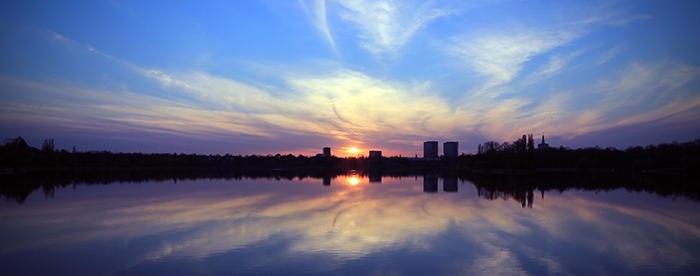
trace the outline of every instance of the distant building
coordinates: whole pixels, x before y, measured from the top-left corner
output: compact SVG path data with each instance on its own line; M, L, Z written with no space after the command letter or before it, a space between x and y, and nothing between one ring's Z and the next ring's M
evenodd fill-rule
M539 145L538 143L538 150L544 150L549 149L549 145L546 143L545 142L545 137L543 133L542 137L542 141Z
M445 142L443 146L444 154L445 157L457 157L458 155L458 142Z
M331 148L329 147L324 147L323 150L323 157L331 157Z
M427 141L425 142L424 143L424 158L437 158L438 156L438 142L436 141Z
M369 158L380 158L381 160L382 156L382 152L380 151L369 151Z

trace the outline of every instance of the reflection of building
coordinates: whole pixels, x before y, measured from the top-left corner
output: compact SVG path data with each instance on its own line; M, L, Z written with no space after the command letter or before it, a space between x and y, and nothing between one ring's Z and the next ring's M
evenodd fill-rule
M545 142L545 137L543 133L542 137L542 141L539 145L538 143L538 150L542 150L549 149L549 145L546 143Z
M323 185L326 186L330 186L331 184L331 177L329 176L324 176L323 181Z
M424 158L437 158L438 156L438 142L436 141L427 141L425 142L424 143Z
M424 178L424 192L429 193L437 193L438 191L438 177L435 175L425 175Z
M331 148L329 147L324 147L323 150L323 157L331 157Z
M368 174L369 178L369 182L372 183L381 183L382 179L382 177L381 173L377 172L371 172Z
M457 157L458 155L458 142L445 142L443 148L445 157Z
M369 151L369 158L382 158L382 152L380 151Z
M458 192L458 182L456 177L445 177L443 180L443 190L446 192Z

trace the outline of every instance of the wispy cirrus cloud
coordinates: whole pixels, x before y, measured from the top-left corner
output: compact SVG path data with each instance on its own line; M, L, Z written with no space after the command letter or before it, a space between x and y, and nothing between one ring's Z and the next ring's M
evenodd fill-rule
M621 15L615 12L608 11L603 14L594 16L581 20L570 23L574 25L585 24L600 24L617 26L621 26L626 25L631 22L639 20L648 20L653 18L648 15L644 14L630 15Z
M436 130L451 118L447 102L430 91L430 84L417 82L408 85L383 81L355 71L340 69L324 75L303 74L288 72L283 75L288 86L283 93L273 93L265 88L201 71L167 72L160 70L143 68L103 53L93 47L86 47L87 51L94 52L114 61L140 75L156 82L171 95L187 95L195 101L185 99L171 100L157 96L148 96L137 92L96 90L77 87L66 83L45 85L5 77L5 82L26 91L35 98L51 98L60 100L49 103L43 108L36 107L28 108L35 116L44 117L66 128L84 128L90 126L109 125L108 129L101 128L100 131L132 131L140 129L146 132L168 133L180 136L197 137L199 133L207 133L212 137L224 137L228 135L251 135L265 137L276 135L316 135L328 137L342 142L369 143L383 139L389 140L392 134L425 135ZM17 112L24 107L5 103L6 112ZM46 112L58 107L62 112ZM65 37L69 43L80 44Z
M299 2L305 12L309 18L310 22L318 29L320 33L329 43L335 52L336 48L335 42L329 28L327 18L326 0L299 0Z
M524 82L524 85L529 85L542 80L558 74L563 70L565 66L569 64L572 60L578 57L586 52L586 50L577 50L579 51L574 51L565 55L554 54L550 56L548 64L543 65L541 69L528 75Z
M475 94L467 98L464 105L459 106L456 116L463 118L468 122L460 126L466 129L477 129L479 133L487 133L491 139L510 141L515 133L538 133L542 131L569 139L591 132L661 120L661 123L674 120L689 120L688 114L696 114L700 106L700 95L693 92L690 83L696 81L700 68L688 65L681 62L665 60L657 63L633 63L619 73L599 82L589 83L587 87L552 91L547 94L534 97L530 96L513 95L508 97L494 97L488 93Z
M645 64L639 63L632 63L622 72L615 76L582 90L563 92L569 100L558 101L562 113L558 117L563 119L547 124L550 131L566 137L571 138L590 132L649 122L690 112L700 107L700 96L686 86L700 73L700 68L675 61L666 61Z
M385 137L392 133L397 134L429 135L452 118L447 101L431 93L430 83L417 83L410 85L388 83L353 71L343 70L326 76L292 77L288 79L292 89L299 93L299 105L308 107L308 112L312 112L314 120L326 121L332 124L334 131L338 133L337 138L371 142Z
M151 96L128 90L118 91L91 89L68 83L43 84L6 77L0 79L4 87L14 87L32 99L22 100L19 96L1 101L5 120L46 122L69 129L93 129L97 131L114 131L159 133L194 138L206 133L208 139L224 140L233 135L267 138L315 135L345 145L349 143L370 147L381 145L390 154L398 154L426 139L434 139L437 132L442 137L456 137L467 132L499 140L511 140L515 133L537 133L543 130L552 135L574 137L593 131L652 121L676 115L700 106L700 97L686 87L698 77L699 68L676 61L665 61L658 63L633 63L626 70L603 81L591 83L589 87L552 91L548 94L495 97L488 93L466 95L464 102L452 102L435 91L430 81L405 83L384 80L353 70L335 69L328 73L297 73L304 70L272 70L281 75L279 91L199 70L186 71L146 69L104 54L108 58L159 85L165 93ZM575 51L563 57L555 55L537 74L545 77L559 72L580 53ZM528 55L559 44L553 42L540 42L526 50L508 50L525 60ZM487 89L498 94L502 86ZM185 98L161 95L190 95ZM87 51L100 52L86 47Z
M484 89L509 82L519 75L523 64L534 56L539 55L566 44L580 37L581 33L576 31L558 30L513 30L511 31L486 31L475 34L463 35L453 38L453 44L449 49L450 53L463 59L469 66L482 75L487 77Z
M626 25L634 21L651 19L650 15L640 14L631 15L622 10L615 8L609 3L595 9L589 6L579 6L580 11L574 13L570 10L566 12L572 19L567 18L545 23L530 20L526 23L517 19L511 19L503 26L496 28L484 28L468 30L460 35L452 37L449 43L445 45L446 52L463 60L467 66L486 78L483 85L484 89L508 83L518 77L526 64L533 58L570 45L591 33L604 28L612 28ZM550 58L548 66L538 71L529 74L525 84L531 84L537 80L553 75L563 69L574 58L586 52L586 48L571 50L569 55L553 54ZM614 47L600 57L599 64L603 63L617 55L621 46Z
M3 84L28 94L34 104L30 105L25 103L4 101L0 103L8 121L17 122L30 121L41 122L54 128L77 129L110 132L143 132L164 133L189 137L197 137L203 133L215 134L223 136L227 134L244 134L262 136L266 136L270 133L263 130L265 126L259 126L255 120L242 113L233 111L219 111L206 109L190 102L179 100L172 100L125 91L116 92L112 91L87 89L66 84L58 84L46 85L3 77L0 80ZM48 103L42 103L33 98L46 98Z
M605 63L614 58L619 54L623 47L623 45L617 45L609 49L600 55L596 63L599 65Z
M98 50L94 47L88 44L82 44L72 39L52 31L48 31L48 33L51 37L51 39L55 40L74 45L78 45L84 47L90 52L95 53L116 61L124 63L128 63L128 62L121 60L118 59L112 56Z
M360 37L363 41L361 45L371 52L378 55L395 52L411 41L413 36L430 22L438 18L447 16L456 13L454 9L437 7L433 1L421 3L417 1L397 1L389 0L379 1L357 0L337 0L345 9L340 12L340 18L355 25L360 32Z

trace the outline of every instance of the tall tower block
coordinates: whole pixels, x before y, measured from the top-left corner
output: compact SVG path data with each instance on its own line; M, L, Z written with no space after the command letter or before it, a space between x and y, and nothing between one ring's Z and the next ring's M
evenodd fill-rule
M436 141L427 141L425 142L424 143L424 158L437 158L438 156L438 142Z
M452 142L445 142L443 146L444 154L445 157L457 157L458 155L458 142L450 141Z

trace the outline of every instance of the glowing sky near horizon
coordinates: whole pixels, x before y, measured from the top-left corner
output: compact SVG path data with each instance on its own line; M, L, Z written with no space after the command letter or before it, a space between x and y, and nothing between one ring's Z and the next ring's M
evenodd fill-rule
M315 154L328 145L336 156L367 155L368 150L382 150L384 156L421 154L424 140L446 141L459 141L460 152L474 152L478 144L489 140L512 141L525 133L546 134L551 146L584 147L626 147L700 138L700 18L700 4L692 1L397 1L328 0L262 1L73 1L4 1L0 6L0 138L24 137L31 146L39 147L43 139L55 138L57 148L125 152L178 152L212 154ZM346 151L354 146L361 150L355 154Z

